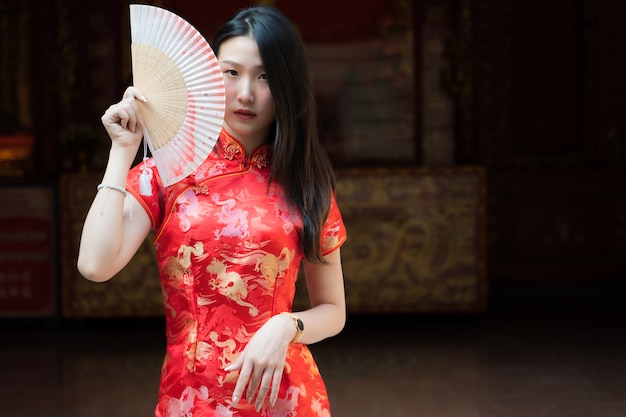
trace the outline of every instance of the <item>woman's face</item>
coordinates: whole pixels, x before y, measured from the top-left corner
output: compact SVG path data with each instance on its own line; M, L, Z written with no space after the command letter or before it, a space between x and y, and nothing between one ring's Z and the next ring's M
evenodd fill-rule
M218 60L224 78L226 95L226 104L224 126L227 132L242 142L248 154L267 139L268 132L275 118L275 107L257 44L253 38L238 36L225 41L219 48Z

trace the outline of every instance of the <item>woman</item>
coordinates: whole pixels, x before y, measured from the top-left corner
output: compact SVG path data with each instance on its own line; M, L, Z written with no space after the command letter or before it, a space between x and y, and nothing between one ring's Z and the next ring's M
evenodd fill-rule
M142 138L142 124L135 99L147 100L137 88L129 87L122 101L110 107L101 119L112 141L107 167L84 225L77 268L88 280L107 281L127 264L151 230L155 230L155 245L166 314L167 349L162 371L156 416L330 416L327 392L307 345L339 333L345 324L345 299L340 251L347 234L334 198L334 178L331 166L317 139L315 109L302 42L289 20L275 8L263 5L241 10L218 31L213 44L225 81L226 109L222 132L210 156L193 174L173 185L165 188L151 159L146 166L153 171L150 197L140 193L141 166L131 167ZM300 263L303 268L312 308L292 314L291 310Z

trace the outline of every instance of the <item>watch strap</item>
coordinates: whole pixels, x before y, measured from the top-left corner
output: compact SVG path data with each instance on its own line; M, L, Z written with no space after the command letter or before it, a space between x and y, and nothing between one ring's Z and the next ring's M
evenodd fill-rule
M289 312L282 312L281 314L287 315L289 317L293 320L297 332L293 339L292 338L291 343L296 343L299 341L302 336L304 329L304 325L301 319L295 315Z

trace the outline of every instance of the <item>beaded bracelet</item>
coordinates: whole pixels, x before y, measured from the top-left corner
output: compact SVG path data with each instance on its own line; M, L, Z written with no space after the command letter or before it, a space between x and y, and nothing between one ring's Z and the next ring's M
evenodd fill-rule
M102 183L97 186L97 190L99 191L102 189L107 188L115 190L121 192L125 197L127 193L127 192L125 188L112 184L106 183Z

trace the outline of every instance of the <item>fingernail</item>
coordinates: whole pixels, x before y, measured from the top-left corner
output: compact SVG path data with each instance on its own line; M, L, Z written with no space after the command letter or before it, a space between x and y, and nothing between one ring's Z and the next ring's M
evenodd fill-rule
M147 98L142 94L141 93L140 98L143 102L147 102Z
M232 399L232 404L233 406L237 405L238 401L239 401L239 397L235 396L233 396Z

